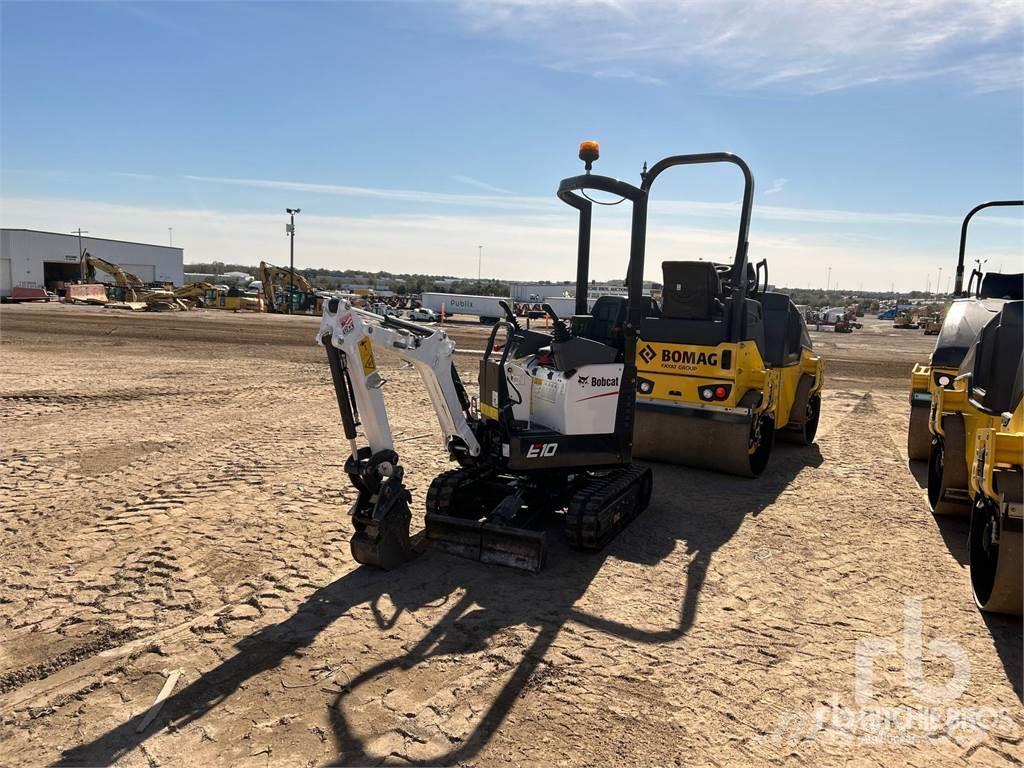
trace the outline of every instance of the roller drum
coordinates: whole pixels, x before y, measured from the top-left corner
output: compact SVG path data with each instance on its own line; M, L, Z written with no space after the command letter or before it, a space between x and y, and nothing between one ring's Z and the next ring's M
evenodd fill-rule
M988 498L980 497L972 509L969 538L971 579L976 605L986 612L1021 615L1024 605L1024 536L1019 528L1008 530L1000 523L998 506ZM998 527L998 544L994 539Z
M769 419L762 419L760 441L752 440L752 421L727 421L683 414L675 414L638 408L636 415L633 452L633 458L707 469L745 477L755 477L764 470L774 439L774 431Z
M929 457L929 451L932 436L929 427L930 416L928 408L919 406L915 407L911 406L907 445L909 461L927 461Z

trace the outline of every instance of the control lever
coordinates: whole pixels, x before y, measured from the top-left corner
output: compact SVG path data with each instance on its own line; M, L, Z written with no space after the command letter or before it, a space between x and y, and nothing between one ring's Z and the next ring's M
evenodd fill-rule
M557 315L553 309L548 303L543 303L542 308L552 321L552 341L557 342L563 342L568 341L571 337L571 333L563 321Z
M499 305L505 313L508 320L517 332L521 331L518 321L510 305L504 300L499 300Z

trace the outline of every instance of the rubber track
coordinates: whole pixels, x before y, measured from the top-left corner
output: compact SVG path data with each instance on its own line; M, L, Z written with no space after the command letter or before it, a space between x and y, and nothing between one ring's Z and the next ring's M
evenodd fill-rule
M635 494L639 493L642 479L651 472L648 468L633 464L627 467L596 478L579 491L571 500L565 516L565 532L569 545L576 549L595 551L601 549L638 515L646 503L641 506L640 500ZM629 511L615 519L614 515L619 501L626 500L630 493L634 494Z
M494 470L487 467L462 467L445 472L437 476L431 483L427 492L426 501L426 514L434 514L449 515L458 517L457 511L453 513L450 508L457 490L485 479L494 474Z

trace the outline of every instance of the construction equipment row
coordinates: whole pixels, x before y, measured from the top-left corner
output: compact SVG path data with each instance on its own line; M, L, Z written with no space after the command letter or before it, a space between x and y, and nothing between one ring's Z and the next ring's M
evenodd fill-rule
M813 352L804 320L787 296L767 290L767 264L749 265L747 240L754 190L754 179L744 160L727 153L672 156L642 170L640 186L590 172L600 153L596 142L583 142L579 153L586 173L561 180L556 196L579 212L575 312L565 319L546 303L550 333L521 327L510 304L501 301L503 316L494 323L478 366L479 398L470 398L453 363L455 344L442 329L362 310L340 295L326 299L317 340L325 348L350 455L344 468L359 496L353 507L352 555L358 562L392 569L412 556L410 495L389 422L374 350L392 351L419 372L441 428L448 457L457 466L435 478L427 491L423 543L461 556L536 571L545 563L549 525L559 511L566 541L580 551L600 550L645 509L652 495L652 472L633 458L648 458L755 477L765 469L777 436L805 444L813 441L819 417L824 363ZM743 172L744 192L734 260L728 264L697 261L664 261L665 290L663 306L642 294L648 206L653 183L669 167L728 163ZM633 206L626 297L601 297L587 310L593 198L594 191L613 195Z
M965 250L969 223L976 213L988 208L1024 205L1022 200L984 202L969 211L962 224L953 303L939 329L935 347L926 363L915 365L911 378L908 456L913 461L928 461L928 502L934 514L970 514L969 548L971 580L975 602L984 611L1021 615L1024 605L1024 560L1021 555L1024 526L1024 334L1024 274L983 273L973 269L966 290L963 286Z
M68 291L68 301L154 311L169 310L186 310L196 307L234 311L289 312L289 303L294 311L303 312L317 308L318 292L302 274L261 262L258 270L262 283L262 296L254 296L240 289L214 285L204 282L191 283L172 290L161 287L148 286L138 277L115 264L84 251L81 257L81 271L86 285L97 286L97 270L108 273L115 282L101 291Z

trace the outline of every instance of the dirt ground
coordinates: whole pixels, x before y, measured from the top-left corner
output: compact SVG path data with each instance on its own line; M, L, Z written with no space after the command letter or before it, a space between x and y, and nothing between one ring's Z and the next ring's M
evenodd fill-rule
M966 521L934 518L905 456L908 368L928 353L934 339L872 320L852 335L812 334L829 367L821 427L814 447L778 446L765 476L753 481L658 464L652 505L600 555L573 553L555 531L546 570L536 576L428 552L391 574L355 567L348 550L350 489L342 470L346 450L323 352L313 342L316 319L216 313L123 314L100 309L28 304L0 309L0 765L290 765L410 763L485 765L1021 765L1024 758L1021 621L981 616L972 603L965 561ZM385 359L389 403L418 518L429 481L447 466L431 411L414 373ZM181 675L154 722L142 729L144 715L173 670ZM482 348L482 329L452 326L461 346ZM475 382L475 357L465 356L467 379Z

